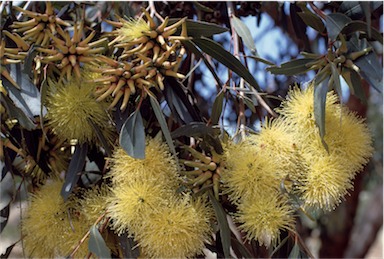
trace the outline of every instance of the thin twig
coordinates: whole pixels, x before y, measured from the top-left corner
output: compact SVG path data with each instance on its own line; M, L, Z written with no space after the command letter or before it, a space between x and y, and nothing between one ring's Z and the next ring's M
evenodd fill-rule
M234 27L232 17L234 8L233 3L234 2L227 1L228 16L229 16L230 21L232 38L233 44L233 48L234 56L238 59L240 60L239 53L239 37ZM245 111L244 96L244 92L240 90L239 94L240 98L239 99L239 106L238 123L237 121L239 131L240 131L242 139L245 139L246 135L245 134ZM240 80L240 88L243 89L245 88L244 80L242 77Z
M78 243L74 249L68 257L70 258L74 258L74 256L80 247L88 237L90 234L90 228L83 237ZM107 211L105 212L100 216L99 217L95 222L94 225L96 225L104 218L107 213Z

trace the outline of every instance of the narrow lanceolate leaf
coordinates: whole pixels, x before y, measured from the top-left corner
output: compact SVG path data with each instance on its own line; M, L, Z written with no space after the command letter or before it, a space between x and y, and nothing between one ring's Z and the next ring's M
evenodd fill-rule
M222 111L223 108L224 92L222 89L218 94L215 99L212 107L211 120L212 125L217 125L219 121Z
M28 130L32 130L36 128L36 126L32 120L19 108L15 106L12 100L7 96L3 96L3 98L2 102L6 109L10 118L14 118L17 119L20 124L24 129Z
M246 56L249 58L255 59L256 61L261 62L268 65L273 66L274 66L276 65L272 62L268 60L264 59L259 56Z
M185 40L184 42L183 40L183 45L190 51L196 55L197 57L202 59L204 63L210 71L215 79L218 86L219 84L219 86L223 85L215 70L208 61L198 48L197 48L193 42L189 40Z
M297 13L304 22L307 25L311 27L317 31L321 33L325 30L325 27L323 22L318 16L313 13L309 11L304 11L306 12L301 12Z
M102 131L99 126L94 123L91 119L87 119L88 122L92 127L96 134L98 138L101 143L101 145L105 150L106 154L110 157L111 157L112 153L110 146L107 139L104 135Z
M90 234L88 246L89 251L93 253L95 255L100 258L111 258L111 255L110 250L107 246L103 238L98 229L95 225L93 225L90 230Z
M326 16L326 26L328 34L328 36L332 41L336 40L336 39L339 34L348 23L352 21L349 17L343 14L339 13L332 13Z
M342 74L343 77L346 82L347 83L352 94L359 98L363 104L367 104L367 98L364 91L362 87L361 78L357 72L352 69L347 68L343 67Z
M141 115L138 109L131 114L123 125L120 132L119 141L120 145L125 151L128 155L134 158L139 159L145 159L145 132Z
M88 146L85 142L85 144L77 144L75 148L75 151L70 162L63 186L61 190L61 196L63 197L64 201L66 201L76 185L80 176L80 172L83 171L88 150Z
M248 49L254 54L256 54L256 47L251 33L249 29L240 19L235 16L232 16L231 19L232 19L233 25L238 35L242 38L243 42Z
M11 201L13 200L15 193L15 184L14 179L11 172L7 172L3 178L1 179L0 186L1 195L0 206L0 210L2 210L7 206L8 206Z
M328 150L327 144L325 143L324 139L325 133L326 135L325 126L325 108L326 100L328 89L328 81L329 79L325 80L320 84L315 86L314 95L314 114L316 125L318 126L320 135L323 145L326 150Z
M296 259L297 258L301 258L300 255L300 248L298 244L295 244L292 249L289 255L288 254L288 258Z
M370 85L374 87L377 91L382 92L383 84L383 73L382 66L377 56L378 55L373 52L372 52L367 55L363 56L359 58L355 61L355 65L359 67L361 71L360 73L363 78L368 81Z
M199 39L193 39L192 41L203 51L224 65L231 70L244 79L253 87L258 91L261 92L260 88L256 80L245 66L238 59L216 42L207 38L203 37Z
M41 100L40 93L37 87L25 73L22 73L20 64L10 64L9 67L9 71L11 76L16 82L20 87L20 91L14 87L6 87L9 85L4 83L4 85L7 89L10 97L13 101L16 107L20 108L31 120L34 120L34 117L40 115L40 106Z
M271 66L265 69L268 71L272 73L273 74L283 74L287 76L291 76L304 73L308 71L311 69L307 66L307 62L308 63L314 60L315 59L308 58L305 58L301 59L295 59L281 64L280 67L276 66Z
M172 138L177 138L182 136L193 137L202 137L205 135L214 135L214 131L212 127L206 125L205 123L201 122L194 122L187 125L184 125L178 128L171 133Z
M33 77L33 73L34 69L33 66L34 60L38 52L35 45L32 45L28 51L28 53L24 61L24 64L23 73L27 74L31 80Z
M333 78L333 82L334 88L338 94L340 98L340 104L342 101L342 95L340 79L340 74L335 64L336 63L330 62L331 66L331 70Z
M156 117L160 125L162 131L164 135L166 141L173 155L176 157L176 152L174 144L172 140L171 134L169 130L164 116L161 110L161 108L158 102L154 96L151 95L153 94L149 94L150 100L151 105L154 111Z
M341 32L342 33L348 35L357 32L363 32L368 34L368 25L366 22L362 21L352 21L345 26ZM377 30L375 28L369 27L371 31L371 35L367 37L370 39L372 39L378 41L382 44L383 44L383 35Z
M216 199L210 191L209 193L209 197L215 212L215 213L218 223L220 230L220 235L222 243L223 250L225 258L230 258L231 235L231 232L228 223L227 219L226 214L222 206Z
M216 24L200 21L196 21L188 19L186 21L187 29L187 33L189 37L198 38L203 36L208 37L210 37L216 34L220 34L228 31L228 28L223 27ZM170 25L180 20L178 19L172 18L174 19L169 19L169 23L168 24ZM178 33L177 31L176 34Z

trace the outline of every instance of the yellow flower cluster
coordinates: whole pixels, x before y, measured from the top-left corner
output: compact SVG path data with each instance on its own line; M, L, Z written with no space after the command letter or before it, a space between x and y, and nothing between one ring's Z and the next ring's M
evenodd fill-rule
M181 45L180 36L173 36L181 25L183 25L182 36L186 36L185 18L176 23L168 26L168 16L158 27L153 19L145 9L143 9L147 22L143 18L126 20L120 18L120 22L109 22L118 27L111 34L114 38L108 45L122 49L122 52L117 59L107 58L102 56L97 59L105 66L96 70L104 74L101 78L94 80L94 82L103 83L104 87L99 87L100 101L110 95L114 96L113 107L123 96L123 100L120 109L123 110L126 108L130 95L136 93L137 89L142 90L145 88L155 87L159 90L163 90L164 86L163 81L165 76L170 76L178 78L184 78L184 75L177 73L181 61L185 53L185 49Z
M314 115L314 87L310 86L305 90L293 89L289 94L288 98L278 110L283 115L290 125L291 133L303 158L303 162L309 169L302 172L297 180L299 184L298 189L303 200L305 207L321 208L327 210L334 209L341 201L343 197L352 187L352 181L357 173L362 170L363 166L367 163L372 153L372 144L371 135L364 121L346 107L337 103L337 95L331 92L328 93L325 109L326 114L325 121L325 133L324 140L328 147L328 151L324 148L320 137L318 128L315 124Z
M25 215L22 220L22 233L24 237L23 242L24 248L28 257L41 258L51 258L68 256L84 235L88 231L89 227L84 220L75 209L75 204L72 199L65 203L60 195L60 191L63 183L59 180L48 181L37 193L31 195L30 201L30 205ZM83 258L88 254L88 249L86 245L82 245L76 255Z
M268 122L259 135L249 137L240 144L230 144L226 147L225 154L225 163L226 167L222 175L223 181L227 187L227 191L231 200L238 205L238 210L235 215L235 219L240 225L240 229L245 230L247 239L257 239L260 245L264 244L265 246L275 245L279 239L281 231L293 229L294 223L293 210L289 204L287 197L281 194L278 189L280 184L287 174L295 172L296 166L292 161L296 160L294 147L291 140L286 131L286 124L279 120ZM288 150L293 152L283 153L283 150ZM276 150L279 145L281 148Z
M282 187L287 192L297 196L301 200L304 210L313 208L327 210L334 209L353 186L352 180L368 161L372 153L371 138L369 131L363 120L351 112L345 107L337 103L337 96L331 92L327 95L325 124L326 132L324 139L328 146L328 151L324 148L314 116L314 86L309 86L306 90L302 91L295 89L289 92L288 99L284 101L278 111L284 116L265 122L259 134L249 137L239 144L230 144L226 147L225 158L226 168L222 178L227 187L227 191L232 201L238 205L238 212L235 219L241 224L240 228L247 232L247 239L257 239L259 243L267 245L274 244L279 237L280 230L292 230L294 222L293 217L293 207L289 205L287 197L278 190Z
M195 201L189 196L175 193L180 180L177 171L176 162L168 150L166 145L157 139L151 139L147 141L145 159L141 160L130 157L121 148L117 149L111 161L113 165L110 173L113 185L112 189L113 195L109 201L108 211L112 222L112 226L118 233L127 232L135 236L142 250L142 254L153 258L178 257L191 257L201 252L204 247L204 241L209 240L211 211L202 200Z
M65 84L63 82L57 83L51 82L47 98L47 117L49 125L60 139L65 140L77 139L81 143L89 142L91 143L98 139L93 124L103 131L104 135L108 137L111 133L108 116L107 111L106 113L107 104L103 102L97 102L93 94L94 87L93 87L92 83L85 82L85 79L78 79L74 78Z

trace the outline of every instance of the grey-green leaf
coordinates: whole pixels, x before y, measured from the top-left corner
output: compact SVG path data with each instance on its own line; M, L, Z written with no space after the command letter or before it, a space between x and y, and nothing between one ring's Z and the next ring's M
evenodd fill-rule
M326 100L328 89L328 81L329 79L326 80L324 80L321 84L317 85L315 85L314 96L314 114L316 125L318 126L320 134L321 139L325 149L329 150L328 149L327 145L324 140L324 137L326 133L325 128L325 112L326 112L325 108Z
M204 63L210 71L215 79L217 84L221 87L222 83L215 70L214 69L205 57L198 48L197 48L193 42L189 40L185 40L184 42L183 40L183 45L187 47L187 49L193 53L199 58L201 58L204 62Z
M238 75L244 79L253 87L258 91L261 92L259 85L255 79L249 71L238 59L216 42L207 38L203 37L199 39L193 39L192 41L203 51L230 69Z
M159 123L163 133L166 141L173 155L176 157L176 152L175 147L172 140L171 134L169 130L165 119L160 106L158 102L154 96L151 95L153 94L149 94L150 100L151 105L154 111L156 117Z
M272 62L268 60L264 59L259 56L246 56L248 57L256 60L257 61L258 61L271 66L275 66L276 65Z
M342 30L348 23L352 21L349 17L343 14L339 13L332 13L326 16L326 26L328 34L328 36L332 41L336 40L337 37Z
M359 32L364 32L368 34L368 25L366 22L362 21L352 21L345 26L341 32L342 33L348 35L352 33ZM372 39L378 41L382 44L383 44L383 35L377 30L375 28L369 27L371 30L371 36L368 37Z
M198 38L203 36L208 37L210 37L216 34L220 34L228 31L228 28L223 27L216 24L200 21L196 21L188 19L186 20L187 32L188 36L195 38ZM173 18L169 20L169 25L175 23L180 20L179 19ZM179 31L181 31L180 28Z
M342 95L340 79L340 74L335 64L336 63L330 62L331 66L332 75L333 77L333 81L334 87L336 91L339 95L340 99L340 104L342 100L342 98L341 93Z
M288 254L288 258L297 259L297 258L301 258L300 255L300 250L299 245L295 243L295 244L292 249L289 255Z
M65 181L62 187L61 192L61 196L63 197L64 201L66 201L76 185L80 176L80 174L78 173L82 171L85 164L85 162L88 150L88 146L85 142L85 144L77 144L75 148L75 151L70 162L65 178Z
M265 69L273 74L283 74L289 76L291 76L304 73L308 71L309 71L310 68L306 64L310 62L314 60L313 59L308 58L304 58L300 59L295 59L281 64L280 67L276 66L271 66Z
M360 69L360 73L364 79L368 81L377 91L382 92L383 84L383 69L377 56L374 52L372 52L367 55L363 56L359 58L354 62Z
M143 124L142 118L139 110L136 110L131 114L123 125L119 137L119 141L120 145L125 151L128 155L134 158L139 159L145 159L145 130Z
M240 19L233 15L231 18L232 19L233 25L237 33L242 39L245 45L253 54L256 54L256 47L251 33L249 29Z
M209 197L215 212L216 217L219 225L220 231L220 235L224 254L225 258L230 258L231 235L231 232L228 223L227 219L226 214L222 206L216 199L213 195L212 192L209 192Z
M16 118L22 127L27 130L32 130L36 128L36 126L32 120L28 117L26 115L20 108L16 107L12 101L8 96L4 96L2 102L5 106L6 109L8 113L11 118Z
M367 104L367 98L364 91L362 87L361 79L358 73L352 69L344 68L343 67L342 74L342 75L344 79L348 85L351 92L351 93L359 98L363 104Z
M222 111L223 108L224 92L222 89L218 94L215 99L212 107L211 120L212 125L217 125L219 121Z
M301 12L297 13L301 18L304 22L305 24L311 27L317 31L321 33L325 30L325 26L323 22L318 16L313 13L309 11L304 11L306 12Z
M93 225L90 230L90 234L88 246L89 251L93 253L95 255L100 258L111 258L111 255L110 250L107 246L103 238L98 229L95 225Z

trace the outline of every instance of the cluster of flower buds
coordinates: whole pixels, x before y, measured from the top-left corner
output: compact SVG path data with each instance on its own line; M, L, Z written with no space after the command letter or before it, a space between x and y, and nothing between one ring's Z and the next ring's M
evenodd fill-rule
M95 56L104 52L105 48L100 46L107 42L105 38L92 42L91 42L97 32L93 31L85 38L83 36L84 23L81 22L73 26L73 32L72 39L68 31L64 31L61 27L57 27L57 37L53 35L50 31L47 32L52 42L52 46L35 48L41 53L45 55L36 56L37 70L42 62L44 64L53 63L60 71L60 81L65 77L69 81L73 73L74 73L77 78L81 78L81 72L80 70L81 64L95 64Z
M180 40L187 37L185 18L171 25L167 26L169 20L167 16L162 23L157 26L150 14L144 9L142 9L147 21L142 19L134 20L126 20L122 19L118 22L111 22L117 29L112 32L113 40L108 44L122 50L121 55L117 56L117 60L103 57L99 57L99 61L107 66L95 70L103 75L101 78L93 80L96 83L103 83L105 87L99 87L97 93L99 96L98 100L102 100L111 94L114 98L111 107L114 107L122 96L124 96L122 104L120 108L122 111L126 108L130 95L135 93L139 89L155 87L159 90L164 90L163 80L165 75L181 79L185 78L185 76L177 72L185 52ZM182 27L181 36L173 36L181 25Z
M50 43L50 36L49 32L55 36L57 29L63 26L69 27L71 25L69 23L62 20L55 14L53 6L50 2L46 2L46 9L44 14L30 11L24 9L14 5L14 9L24 14L30 18L29 20L20 22L14 22L10 27L15 29L13 30L18 33L23 33L23 39L29 43L33 43L37 45L44 46L48 46Z
M222 160L220 155L219 155L212 149L209 154L205 154L200 152L189 146L183 145L179 146L186 151L190 156L191 160L180 159L178 160L186 166L187 170L181 172L182 175L187 177L187 184L190 185L194 193L201 191L208 188L212 188L215 196L217 200L219 199L220 187L220 181L222 170Z
M1 39L0 44L0 53L1 65L0 67L1 75L9 81L17 88L20 88L14 80L10 75L9 71L7 70L6 65L12 64L16 64L22 62L26 56L30 46L17 34L5 30L1 32L17 45L13 47L6 47L6 41L3 39Z

